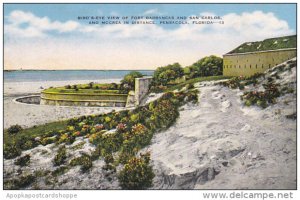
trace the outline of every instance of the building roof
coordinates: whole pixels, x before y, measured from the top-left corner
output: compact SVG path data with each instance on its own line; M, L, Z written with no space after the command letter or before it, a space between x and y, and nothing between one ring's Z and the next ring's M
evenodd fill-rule
M265 51L282 49L295 48L297 47L297 36L295 35L290 35L292 36L288 36L273 38L266 39L262 41L250 42L246 42L224 55L230 54L247 53L261 51Z

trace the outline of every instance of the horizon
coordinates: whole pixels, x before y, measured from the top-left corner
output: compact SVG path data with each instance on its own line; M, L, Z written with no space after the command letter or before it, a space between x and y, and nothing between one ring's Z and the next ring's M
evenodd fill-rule
M61 4L53 4L4 4L4 70L55 70L154 70L158 67L178 62L183 67L189 66L205 56L215 55L220 57L244 42L259 41L269 38L291 35L296 35L296 4L182 4ZM170 24L128 24L92 25L83 20L78 20L79 16L139 16L143 17L186 16L190 17L197 16L209 16L220 17L224 24ZM145 20L145 22L152 22L155 20ZM186 21L191 23L190 19Z

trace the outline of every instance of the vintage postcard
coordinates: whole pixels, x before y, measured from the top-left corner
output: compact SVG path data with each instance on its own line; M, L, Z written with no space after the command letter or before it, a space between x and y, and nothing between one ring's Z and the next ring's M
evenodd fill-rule
M3 34L4 40L3 77L3 190L164 190L187 189L191 190L218 189L243 190L256 189L297 189L296 165L297 101L297 23L297 3L240 3L192 3L188 4L164 3L131 4L121 3L74 3L70 4L42 3L29 4L3 3Z

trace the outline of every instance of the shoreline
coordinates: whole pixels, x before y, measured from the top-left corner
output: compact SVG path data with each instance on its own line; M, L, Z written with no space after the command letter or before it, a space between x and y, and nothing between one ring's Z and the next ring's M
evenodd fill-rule
M99 83L120 83L120 79L102 79L98 80L81 80L61 81L47 81L27 82L5 82L4 80L4 97L14 96L23 95L27 95L40 93L43 90L50 87L55 87L69 85L80 84L84 84L92 82Z
M104 79L100 80L82 80L64 81L22 82L4 82L4 97L3 95L4 103L4 128L8 128L12 125L18 124L25 128L31 127L35 125L39 125L51 122L68 119L85 115L100 114L110 112L115 109L116 111L126 109L122 107L83 107L61 106L39 105L16 103L15 100L18 97L31 95L35 94L39 94L42 90L54 86L52 87L62 86L70 84L70 85L93 82L102 83L110 83L112 82L119 83L121 79Z

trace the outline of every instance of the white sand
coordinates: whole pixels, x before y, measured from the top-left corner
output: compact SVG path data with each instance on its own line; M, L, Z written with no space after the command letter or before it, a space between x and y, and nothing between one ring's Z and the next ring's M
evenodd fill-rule
M109 83L114 82L118 83L121 79L106 79L104 80L89 80L67 81L56 81L34 82L8 82L4 83L4 128L7 128L12 125L18 124L24 127L30 127L36 125L42 124L63 119L66 119L78 116L94 114L98 114L115 110L120 110L125 108L109 107L73 107L59 106L37 105L24 104L20 103L14 101L14 99L19 97L24 96L31 94L38 94L42 91L41 87L46 88L60 86L71 85L76 84L93 82L102 83Z

